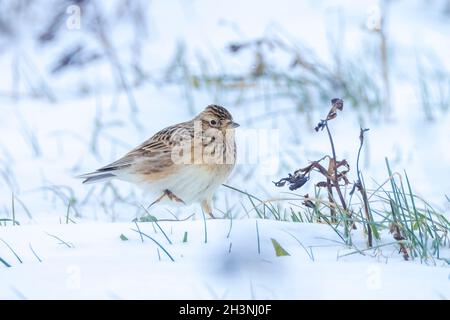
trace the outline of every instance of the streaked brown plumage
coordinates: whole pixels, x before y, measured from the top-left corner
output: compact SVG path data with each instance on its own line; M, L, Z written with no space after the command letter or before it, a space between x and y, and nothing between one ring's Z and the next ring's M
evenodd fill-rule
M204 211L212 216L211 202L214 191L227 179L235 164L236 148L234 137L234 129L239 125L233 122L232 114L222 106L210 105L192 120L168 127L160 131L118 160L91 173L79 176L85 179L82 183L92 183L109 180L115 178L138 184L153 193L161 195L154 202L165 199L186 204L200 202Z

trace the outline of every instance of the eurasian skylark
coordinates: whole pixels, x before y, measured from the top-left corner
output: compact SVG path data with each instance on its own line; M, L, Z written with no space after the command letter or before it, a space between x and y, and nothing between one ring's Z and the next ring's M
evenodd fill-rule
M79 176L85 184L111 180L115 178L134 183L159 196L151 205L164 199L184 204L201 203L202 209L213 218L211 203L214 192L229 176L235 165L236 149L234 130L239 125L233 121L232 115L223 107L215 105L209 105L201 113L191 120L170 126L160 131L153 136L118 160L93 172Z

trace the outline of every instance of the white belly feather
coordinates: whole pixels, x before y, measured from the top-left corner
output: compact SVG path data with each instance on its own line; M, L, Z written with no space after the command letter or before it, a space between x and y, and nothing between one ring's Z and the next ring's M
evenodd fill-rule
M215 191L221 184L225 182L234 166L232 165L220 165L208 168L203 165L186 165L175 173L154 181L134 181L147 192L156 198L160 196L167 190L171 192L176 196L184 201L185 205L200 202L206 199L211 199ZM134 177L128 175L120 177L124 180L129 180ZM166 197L160 201L166 202L170 199Z

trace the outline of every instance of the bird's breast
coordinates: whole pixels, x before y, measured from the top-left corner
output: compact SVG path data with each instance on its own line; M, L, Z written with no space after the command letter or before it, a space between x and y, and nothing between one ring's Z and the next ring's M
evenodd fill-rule
M194 151L195 157L189 157L192 161L174 163L166 170L160 174L153 173L148 175L144 174L140 174L140 180L145 188L155 197L164 193L167 189L187 204L198 202L211 197L216 189L227 180L235 165L236 149L234 141L219 143L212 141L206 145L202 145L201 153L201 157L198 159L198 150Z

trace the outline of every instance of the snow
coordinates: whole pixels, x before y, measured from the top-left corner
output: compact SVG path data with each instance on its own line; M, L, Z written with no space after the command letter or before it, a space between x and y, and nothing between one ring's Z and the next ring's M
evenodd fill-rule
M11 255L2 250L2 256L14 266L0 272L0 299L35 298L53 299L282 299L449 299L449 268L424 266L402 261L395 252L385 252L385 256L372 257L355 255L337 259L337 254L344 254L346 250L329 226L258 220L260 249L258 254L258 239L256 231L256 219L234 221L228 238L231 223L226 220L208 220L206 224L207 240L205 244L203 221L173 222L160 222L160 226L171 241L170 245L160 231L155 232L150 223L139 223L141 231L157 240L174 258L174 263L160 249L158 258L157 245L145 237L142 243L133 223L90 223L62 225L40 225L8 228L1 234L4 241L14 244L14 249L22 260L22 265ZM277 257L271 242L272 238L277 240L290 255ZM57 236L74 247L62 245L48 233ZM38 262L29 248L29 242L42 262ZM184 232L188 232L187 242L183 243ZM120 240L120 234L125 235L129 240ZM297 241L301 242L306 249L302 248Z
M66 30L60 35L56 46L38 46L31 40L48 22L44 6L37 5L32 22L16 24L19 40L5 42L13 49L1 51L0 60L0 205L0 218L13 219L11 199L14 195L15 217L21 226L0 226L0 239L9 244L23 262L19 262L6 244L0 241L0 257L12 265L7 269L0 261L0 299L80 299L217 299L450 299L450 269L440 260L426 264L403 260L394 244L359 253L344 243L328 225L257 220L246 197L224 187L218 190L215 200L215 215L221 217L225 211L234 219L206 220L207 243L202 213L197 205L175 209L168 206L151 207L150 213L160 219L184 218L194 213L189 221L163 221L159 223L173 244L151 223L139 223L141 231L157 240L174 258L174 263L151 239L145 238L143 244L132 220L145 214L144 207L154 201L135 187L119 181L109 185L84 186L74 177L109 163L165 126L186 120L212 102L225 105L241 125L238 131L238 164L228 183L264 199L286 197L284 190L274 187L272 182L322 156L329 148L325 134L313 132L314 123L325 115L327 106L308 115L292 111L296 107L290 100L236 102L240 97L203 90L192 92L193 111L188 105L183 86L146 83L132 91L139 108L137 116L131 114L126 95L117 90L109 63L97 62L79 70L50 75L55 56L63 49L83 41L89 49L99 50L97 41L83 23L81 30ZM389 9L388 32L392 52L392 118L386 122L347 108L331 124L339 158L345 158L352 166L350 179L354 179L359 126L369 127L362 162L366 183L372 188L387 178L384 160L387 156L394 170L407 173L415 192L443 212L450 213L448 168L449 160L450 113L434 111L434 122L425 122L417 86L417 60L428 56L448 73L450 66L448 37L450 25L437 8L440 2L417 1L393 1ZM149 31L139 58L150 76L158 76L172 60L177 46L184 42L189 62L194 71L201 68L200 56L209 62L210 71L226 70L231 73L247 69L252 58L246 54L231 56L225 49L230 42L246 41L266 35L287 33L325 62L331 62L329 35L340 32L332 24L341 14L346 18L342 49L343 58L363 67L370 62L366 55L376 47L376 37L364 27L377 1L271 1L173 1L148 3ZM107 28L123 63L133 61L133 30L122 20L112 20ZM10 98L13 91L24 92L39 85L36 79L45 79L57 98L55 103L26 94L19 99ZM355 248L366 249L366 239L359 228L353 235ZM271 240L276 239L291 256L276 257ZM257 163L246 161L246 151L256 145ZM22 75L16 88L13 64L16 60ZM258 145L247 136L256 132L264 135ZM377 246L392 242L392 235L385 233ZM57 236L73 246L69 248L50 235ZM112 10L112 1L102 1L102 6ZM74 223L65 224L67 211ZM450 251L442 250L442 256L449 257ZM259 227L259 253L256 223ZM120 240L122 233L130 240ZM311 191L301 189L299 195ZM30 245L42 261L33 254Z

